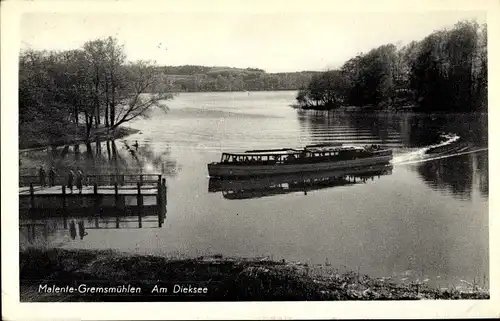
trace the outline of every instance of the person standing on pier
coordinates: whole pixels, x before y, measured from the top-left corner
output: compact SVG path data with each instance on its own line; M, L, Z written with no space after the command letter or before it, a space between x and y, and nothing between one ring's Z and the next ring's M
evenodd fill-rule
M46 186L46 173L42 165L39 170L39 176L40 184L42 187Z
M84 236L88 235L87 231L86 233L85 230L84 222L85 221L81 220L79 221L78 222L78 228L80 239L82 239L83 241Z
M72 194L73 192L73 186L74 172L71 170L70 169L68 176L68 183L67 185L71 192Z
M73 240L76 238L76 233L77 235L76 229L76 225L74 221L72 220L70 223L69 229L70 231L70 235Z
M79 191L80 195L82 193L83 183L83 173L78 167L77 171L76 182L76 186Z
M54 166L52 166L49 171L49 186L55 186L55 180L56 172Z

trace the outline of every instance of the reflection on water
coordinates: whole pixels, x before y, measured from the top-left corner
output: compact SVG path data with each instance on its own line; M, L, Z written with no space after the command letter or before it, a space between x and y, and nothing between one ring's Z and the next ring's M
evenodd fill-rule
M392 276L395 281L407 282L418 279L445 285L459 286L462 280L472 281L489 275L488 234L488 152L474 153L474 149L487 147L487 115L420 115L412 113L381 113L367 114L298 111L289 107L294 101L296 92L234 93L182 93L169 103L170 113L153 114L151 119L134 121L130 126L141 131L123 139L91 145L89 154L86 146L79 146L80 153L75 153L74 146L21 153L21 174L36 175L37 166L55 164L60 172L79 166L88 174L125 173L162 173L168 176L168 215L162 228L152 221L137 229L138 222L120 222L118 230L115 221L99 221L97 230L93 217L84 219L86 235L80 240L76 218L76 238L72 239L68 220L66 228L61 217L23 223L48 224L47 232L39 225L34 228L21 227L21 239L47 236L46 246L109 249L141 253L166 254L174 252L192 256L207 252L233 256L269 256L312 263L324 263L326 258L334 266L375 276ZM365 184L354 174L348 183L345 175L317 176L305 179L285 177L244 182L215 182L208 179L206 164L220 160L220 152L295 147L328 142L341 142L351 144L377 144L394 149L393 171L373 180L368 176ZM460 138L454 143L467 146L469 154L459 156L453 145L436 159L425 153L426 149L456 136Z
M465 140L478 146L487 146L488 138L487 115L466 115L462 114L442 115L424 115L408 113L380 113L366 114L338 112L312 111L298 111L297 116L302 128L307 129L314 141L322 142L331 141L337 141L349 143L368 144L374 143L395 148L403 148L422 147L434 144L440 140L443 134L453 133Z
M176 162L171 158L169 145L160 144L156 145L140 143L136 140L132 142L125 140L108 140L103 142L99 141L86 145L65 146L57 147L52 147L40 150L20 151L21 158L20 175L36 175L38 166L54 166L59 175L63 175L70 169L81 168L85 174L98 175L114 175L131 173L133 174L142 173L146 174L157 173L167 175L174 175L178 169Z
M301 192L305 195L311 191L355 184L364 183L371 181L383 175L390 175L392 172L392 166L388 165L381 165L366 167L340 170L327 172L312 172L262 177L254 177L246 179L239 179L235 180L225 179L210 178L208 192L222 192L223 197L229 199L247 199L263 197L297 192Z
M94 215L85 217L50 217L34 219L21 219L19 228L20 236L20 249L32 247L40 248L61 247L70 245L76 241L81 243L86 241L86 237L91 233L98 230L107 231L114 229L129 229L160 228L165 218L151 215L147 216L138 215L132 216L106 216Z
M480 152L466 155L462 155L451 158L445 158L427 162L423 162L416 166L416 170L422 178L431 188L442 191L446 191L458 199L467 200L471 199L474 190L478 190L484 198L488 196L488 156L486 152Z
M298 111L298 119L302 127L307 129L317 142L336 141L347 143L365 144L374 143L393 148L396 154L394 166L398 166L400 162L417 171L425 182L434 190L444 190L459 199L470 199L474 189L478 190L484 198L488 196L488 156L486 151L475 153L467 153L487 146L487 115L466 115L462 114L442 115L422 115L407 113L390 114L386 113L371 114L341 113L335 113L320 111ZM425 148L448 140L450 136L455 137L446 152L432 161L432 155L425 155ZM454 151L461 151L455 156Z

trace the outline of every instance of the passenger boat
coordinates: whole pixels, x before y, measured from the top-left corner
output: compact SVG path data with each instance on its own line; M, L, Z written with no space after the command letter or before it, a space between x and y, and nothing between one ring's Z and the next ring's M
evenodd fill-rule
M338 143L323 144L309 145L301 149L284 148L286 149L254 150L238 153L222 153L220 162L215 162L208 164L208 172L210 177L237 177L258 176L275 175L302 172L324 171L351 168L381 164L386 164L390 162L392 158L392 150L383 148L378 145L362 146L350 146Z
M309 172L256 177L250 177L238 179L210 178L209 182L208 191L212 193L221 192L224 198L229 199L247 199L278 195L298 192L302 192L307 195L307 192L323 189L359 184L383 176L392 174L392 165L384 164L386 165L377 165L322 172Z

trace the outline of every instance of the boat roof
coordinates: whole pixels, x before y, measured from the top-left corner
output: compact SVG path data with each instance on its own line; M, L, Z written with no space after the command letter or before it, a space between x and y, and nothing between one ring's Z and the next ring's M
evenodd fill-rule
M303 149L309 151L318 151L320 152L325 151L329 151L348 150L363 150L364 148L365 147L355 146L349 146L345 145L337 146L318 146L312 145L314 146L307 146Z
M283 155L294 154L302 152L302 150L292 149L282 149L278 150L251 150L243 152L223 153L222 152L223 155L240 156L254 156L273 155Z
M290 148L284 148L280 149L276 149L258 150L250 150L243 152L246 154L284 154L301 152L302 150Z
M365 148L358 146L352 146L344 145L341 143L328 143L326 144L308 145L301 149L286 148L278 149L254 150L249 150L244 152L222 153L223 155L240 156L251 156L274 155L282 155L295 154L300 153L305 151L314 152L324 152L344 150L361 150Z

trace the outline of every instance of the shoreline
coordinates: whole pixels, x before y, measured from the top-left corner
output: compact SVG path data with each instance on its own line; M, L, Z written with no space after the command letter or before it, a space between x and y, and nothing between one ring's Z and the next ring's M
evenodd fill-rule
M92 143L96 142L98 138L103 140L116 139L120 139L136 133L140 132L140 130L129 127L123 126L119 126L119 127L109 132L109 134L104 131L95 131L92 133L89 141ZM53 144L44 144L36 142L27 143L23 144L19 143L19 153L24 152L34 151L41 150L51 147L59 147L67 145L85 144L85 140L80 137L79 138L62 141L58 141Z
M335 108L331 108L327 109L319 107L320 108L303 107L296 104L292 104L288 106L299 111L325 112L330 113L348 113L357 114L355 113L364 114L406 114L429 115L488 115L488 111L479 111L461 112L439 111L428 111L430 112L419 111L418 107L405 108L375 109L361 107L355 106L347 106Z
M236 258L219 255L182 259L153 255L141 255L121 253L110 250L27 249L20 252L20 302L114 302L223 301L287 301L310 300L320 301L351 300L405 300L440 299L489 299L489 292L476 287L470 290L444 289L432 288L423 283L397 284L386 278L375 279L368 276L353 272L340 273L334 269L327 275L313 275L313 267L302 263L270 260L266 258ZM132 288L140 289L134 293L122 292ZM59 289L57 294L49 289ZM74 288L72 292L68 294L68 288ZM164 289L163 293L158 290Z

